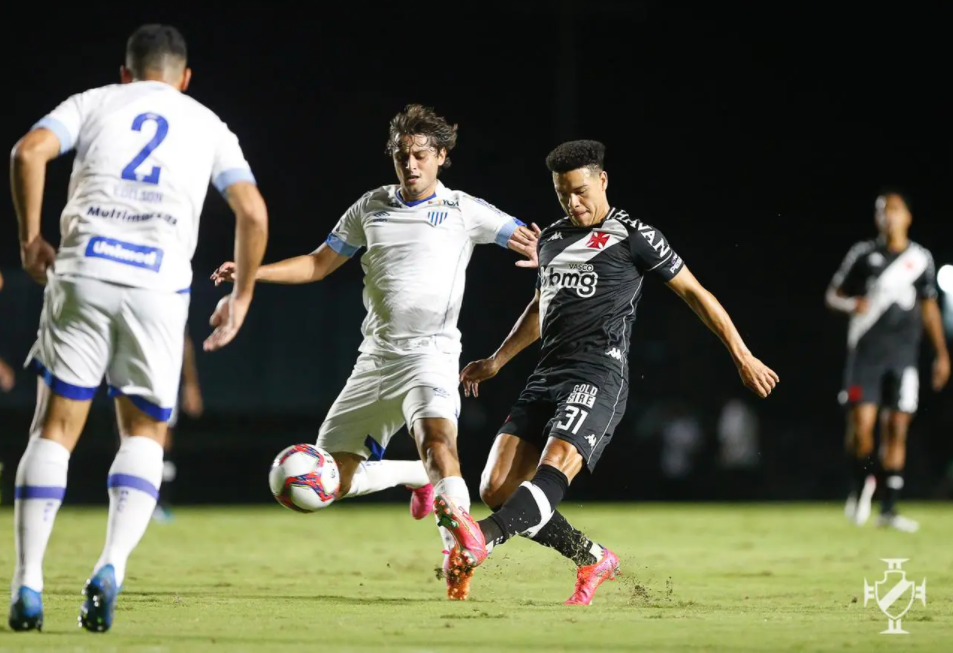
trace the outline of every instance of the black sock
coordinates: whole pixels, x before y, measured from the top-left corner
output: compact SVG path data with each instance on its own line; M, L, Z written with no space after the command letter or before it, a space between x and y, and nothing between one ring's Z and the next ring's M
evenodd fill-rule
M884 493L881 506L881 514L895 514L896 510L896 504L904 484L903 471L902 469L889 470L885 469L883 473L884 479Z
M596 563L599 558L591 551L597 546L586 535L572 526L558 510L552 516L548 523L531 539L543 545L554 549L573 562L578 566L588 566Z
M851 472L851 493L859 497L868 476L876 474L876 463L872 456L868 455L861 457L855 455L850 456Z
M601 557L593 553L593 548L603 548L592 541L583 533L573 527L559 511L555 511L550 520L535 536L528 538L538 543L554 549L578 566L588 566L596 563ZM495 514L501 506L489 507ZM498 530L498 526L494 522L493 526ZM484 531L485 537L489 538Z
M524 483L509 497L500 510L478 523L487 542L495 545L503 543L513 536L527 531L540 524L542 520L554 511L565 494L569 484L568 480L564 474L556 468L548 465L541 465L530 484ZM540 506L540 499L528 485L532 485L545 499L544 503L549 505ZM542 514L545 509L547 514Z

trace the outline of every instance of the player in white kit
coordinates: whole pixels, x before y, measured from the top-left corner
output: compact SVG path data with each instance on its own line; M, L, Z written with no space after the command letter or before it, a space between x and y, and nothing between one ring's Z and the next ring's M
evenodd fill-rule
M105 376L115 403L122 442L108 475L109 513L105 547L85 587L79 622L88 630L100 633L110 628L128 557L142 537L153 514L163 471L163 443L178 390L199 217L211 180L237 215L235 292L220 301L210 321L216 328L204 345L206 351L216 350L234 339L252 302L254 278L267 242L267 211L236 137L214 113L182 93L190 81L185 40L172 26L146 25L129 37L120 84L96 88L70 97L34 126L13 148L11 180L23 265L35 280L46 286L37 339L27 362L39 375L37 406L29 442L16 473L14 530L17 556L9 623L13 630L42 629L43 558L57 511L65 495L69 457L84 427L92 398ZM40 217L47 162L75 148L76 153L67 200L61 216L61 243L57 253L40 235Z
M400 485L415 489L411 509L418 520L431 513L434 490L450 492L469 508L471 496L461 475L455 442L460 403L458 388L461 336L457 324L463 296L466 269L475 244L495 243L529 257L516 265L536 268L536 233L514 218L478 198L447 188L438 179L438 172L450 164L448 153L456 144L457 128L427 108L412 104L391 120L387 151L392 158L399 182L367 192L345 212L324 243L315 252L260 267L258 281L289 285L323 280L362 248L367 248L363 256L365 316L360 354L351 375L320 428L317 445L331 453L341 469L340 498L359 496ZM423 461L380 461L391 438L405 424L415 439ZM452 536L443 531L449 599L464 599L466 585L455 581L456 557ZM217 283L231 280L234 263L224 263L212 277Z

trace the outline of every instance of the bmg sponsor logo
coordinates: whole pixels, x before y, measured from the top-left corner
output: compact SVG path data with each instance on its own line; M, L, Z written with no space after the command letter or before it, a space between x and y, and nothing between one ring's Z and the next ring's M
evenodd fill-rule
M574 290L579 297L590 298L595 294L598 281L598 275L591 264L572 264L567 271L562 271L549 267L544 267L541 276L543 284L559 289L564 288Z

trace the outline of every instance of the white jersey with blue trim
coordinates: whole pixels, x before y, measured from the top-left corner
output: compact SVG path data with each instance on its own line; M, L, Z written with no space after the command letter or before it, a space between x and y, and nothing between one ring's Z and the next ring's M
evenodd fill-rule
M398 185L385 186L367 193L349 208L327 238L327 245L340 254L351 257L362 247L367 248L360 260L364 271L364 303L367 314L362 326L363 340L359 351L370 354L397 354L435 352L460 354L462 337L457 326L465 285L465 273L474 245L494 243L505 248L514 230L523 223L486 202L460 191L450 190L438 181L436 192L429 198L411 202L403 201Z
M128 286L186 293L192 280L191 260L196 246L200 216L210 181L221 191L237 181L255 181L236 137L213 111L169 85L155 80L105 86L73 95L35 125L52 131L60 140L61 154L76 149L67 202L61 214L61 242L53 271L58 275L88 277Z

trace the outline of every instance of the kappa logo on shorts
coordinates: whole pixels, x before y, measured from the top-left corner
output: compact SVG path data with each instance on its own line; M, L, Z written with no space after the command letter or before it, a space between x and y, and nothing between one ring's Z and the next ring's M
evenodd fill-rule
M100 258L156 272L160 269L163 257L163 250L159 248L139 245L99 236L90 238L84 255L93 258Z
M597 439L596 441L596 436L594 434L590 434L585 437L586 441L589 445L592 450L596 445Z

